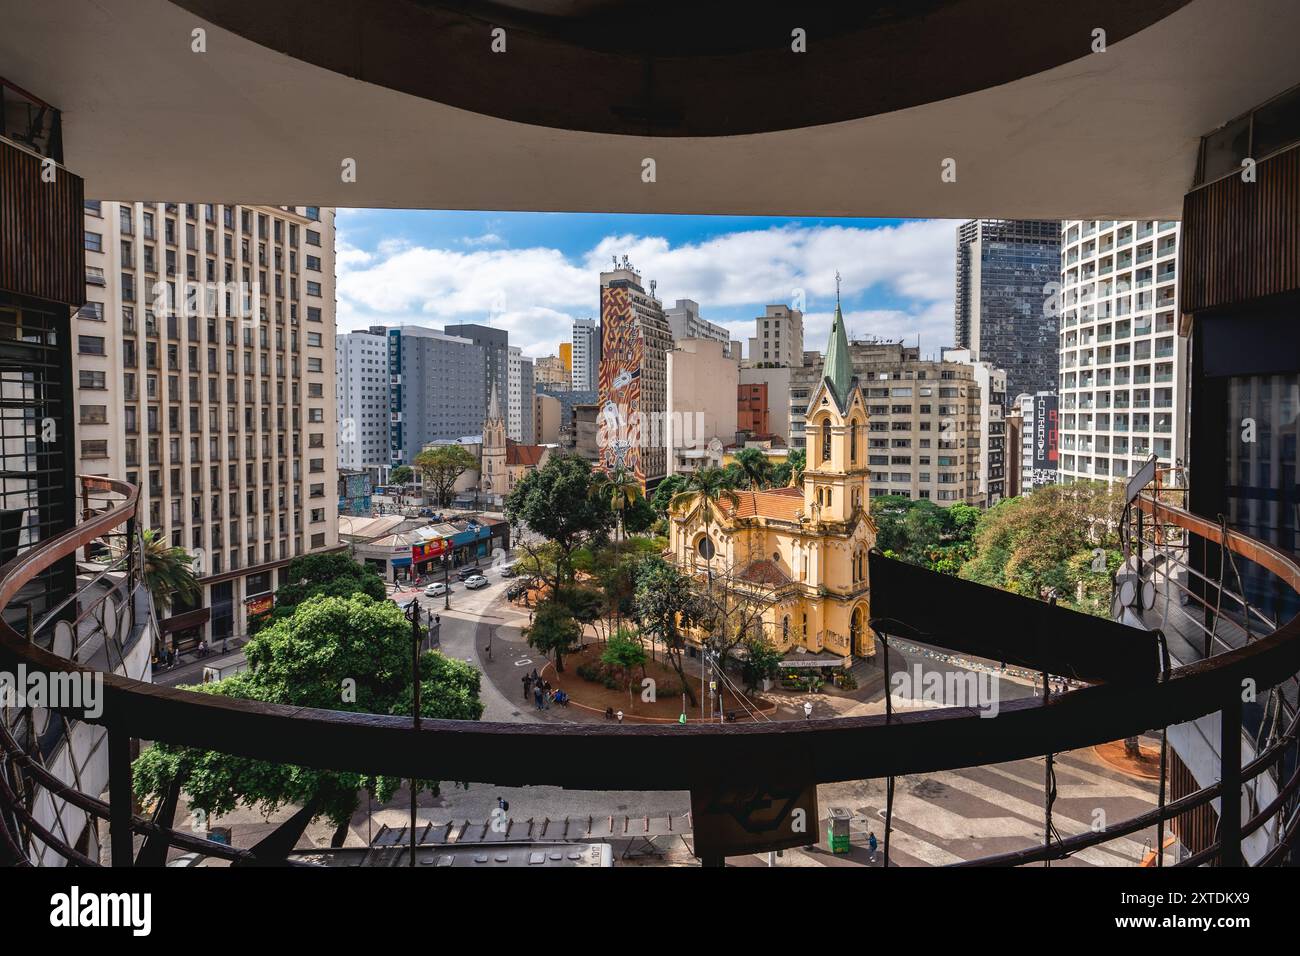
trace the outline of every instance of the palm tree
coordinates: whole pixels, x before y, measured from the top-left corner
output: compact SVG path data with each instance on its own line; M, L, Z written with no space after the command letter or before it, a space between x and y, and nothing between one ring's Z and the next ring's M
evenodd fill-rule
M178 596L187 603L198 600L202 591L192 568L194 557L181 548L168 545L160 531L149 529L142 533L143 579L152 596L156 609L166 611L172 606L173 598Z
M703 505L705 532L707 538L710 532L713 509L725 502L736 508L739 503L739 498L729 484L723 469L714 467L703 467L693 472L688 476L682 491L672 497L669 510L681 507L689 508L698 502ZM709 553L705 555L711 571L712 546L710 537L710 546Z
M641 485L632 471L623 465L617 465L612 470L598 473L593 482L591 492L594 497L604 498L618 515L620 538L625 537L624 520L627 509L643 496Z
M748 481L751 491L755 491L767 485L770 478L770 465L766 455L759 448L743 448L736 454L735 459L744 477Z
M802 483L803 476L806 466L806 451L802 449L796 449L789 452L787 458L787 462L790 466L791 478L790 482L791 486L796 486Z

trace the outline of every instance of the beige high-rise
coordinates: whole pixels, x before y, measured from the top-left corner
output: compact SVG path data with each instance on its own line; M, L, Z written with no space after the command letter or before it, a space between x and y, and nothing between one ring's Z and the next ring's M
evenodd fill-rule
M335 303L334 210L308 207L88 202L85 215L88 303L74 319L79 471L122 478L139 485L143 525L197 556L207 620L179 636L214 640L246 634L248 611L263 609L292 557L337 546L337 422L335 412Z

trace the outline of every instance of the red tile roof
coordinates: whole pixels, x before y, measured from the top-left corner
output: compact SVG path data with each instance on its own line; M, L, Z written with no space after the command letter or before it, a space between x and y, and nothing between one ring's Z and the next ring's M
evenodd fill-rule
M734 518L761 517L793 522L798 520L798 514L803 508L804 499L802 489L797 487L786 487L755 492L737 490L738 506L734 508ZM728 502L721 502L721 508L725 514L732 515L733 509Z
M543 445L526 445L507 439L506 465L534 467L538 466L547 450Z

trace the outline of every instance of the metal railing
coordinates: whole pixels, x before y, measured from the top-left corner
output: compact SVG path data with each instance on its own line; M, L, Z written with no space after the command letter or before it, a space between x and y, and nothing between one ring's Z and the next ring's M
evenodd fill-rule
M1097 683L1046 697L1006 701L993 719L968 706L862 717L715 725L504 724L472 721L422 720L267 704L160 687L109 670L103 673L103 710L93 718L69 708L65 718L107 728L109 801L53 775L10 722L0 734L0 852L27 864L33 839L71 865L93 866L100 861L33 815L28 794L37 787L96 821L107 821L112 864L163 863L169 847L243 863L283 861L296 836L275 835L250 850L221 846L170 826L182 784L178 780L151 819L133 812L131 741L159 741L285 764L411 778L489 782L502 786L554 785L591 790L713 791L751 787L767 790L949 770L1054 754L1128 737L1222 712L1222 781L1168 803L1162 794L1158 808L1107 828L975 861L967 865L1015 865L1056 860L1151 826L1163 827L1177 815L1219 800L1223 822L1213 845L1183 863L1239 864L1243 839L1272 822L1276 839L1260 863L1273 865L1288 859L1300 822L1294 804L1300 777L1278 780L1277 795L1243 823L1240 818L1241 785L1265 773L1275 775L1294 750L1296 720L1241 767L1241 686L1248 679L1264 690L1293 680L1300 667L1300 617L1266 630L1264 621L1241 646L1224 646L1202 660L1167 669L1139 690L1119 684ZM87 509L79 526L27 551L0 569L0 606L8 607L23 584L57 561L89 547L97 553L106 534L135 542L136 490L120 482L105 482L120 498L102 509ZM1138 543L1157 532L1168 542L1175 530L1221 541L1224 550L1259 563L1300 594L1300 567L1292 557L1149 495L1129 511ZM83 673L89 668L57 647L0 623L0 663L55 673ZM308 806L291 820L299 836L314 811ZM131 581L138 569L129 557L118 571Z

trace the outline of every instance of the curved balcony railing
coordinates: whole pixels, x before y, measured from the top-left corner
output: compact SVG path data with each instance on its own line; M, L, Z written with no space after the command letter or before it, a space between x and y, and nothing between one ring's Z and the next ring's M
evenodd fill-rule
M1296 724L1242 768L1240 764L1241 688L1249 680L1262 689L1283 684L1300 671L1300 617L1238 646L1163 673L1144 684L1098 683L1045 699L1009 700L992 719L971 707L861 717L728 725L512 724L425 720L416 728L404 717L355 714L235 700L149 684L118 673L103 673L103 712L92 719L70 709L65 716L107 728L110 800L83 791L52 774L33 751L6 729L0 737L0 845L16 863L28 861L27 843L34 838L74 866L99 862L35 818L12 782L43 789L86 815L108 822L112 864L162 863L168 846L243 863L283 860L287 847L229 848L169 827L178 786L152 820L133 813L129 759L133 739L199 747L272 762L420 779L451 779L509 786L553 785L586 790L716 791L752 787L768 791L827 783L949 770L1053 754L1141 734L1218 712L1224 713L1221 781L1171 803L1162 799L1157 809L1107 828L980 860L974 864L1011 865L1054 860L1167 821L1181 813L1220 800L1225 820L1213 845L1183 863L1240 863L1242 838L1272 822L1278 838L1261 863L1276 864L1287 858L1296 837L1295 797L1300 775L1277 783L1277 797L1238 826L1241 784L1265 773L1275 775L1294 745ZM136 489L110 482L120 500L0 568L0 605L7 607L23 584L54 563L125 528L128 542L135 539ZM55 673L82 673L87 667L0 623L0 663ZM1243 535L1227 531L1223 547L1260 563L1300 594L1300 568L1293 558ZM1196 516L1150 498L1141 498L1132 514L1159 515L1162 524L1200 535L1216 529ZM137 858L134 838L145 838Z

